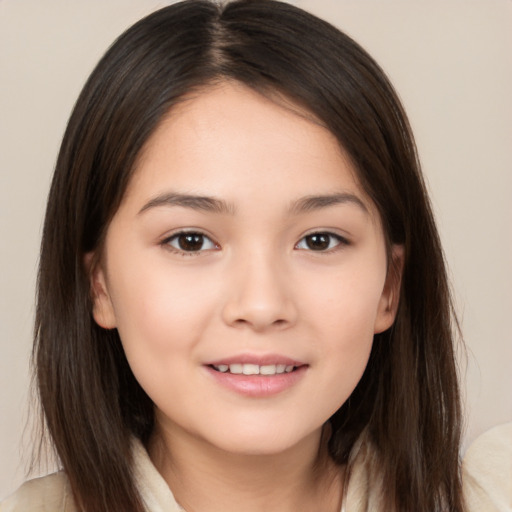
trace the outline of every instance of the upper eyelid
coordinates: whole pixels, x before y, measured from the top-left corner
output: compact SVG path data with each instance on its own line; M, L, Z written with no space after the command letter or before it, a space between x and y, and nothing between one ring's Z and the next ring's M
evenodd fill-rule
M160 241L158 245L162 248L175 256L184 257L200 257L213 251L218 251L220 248L219 244L212 238L196 230L194 231L188 231L180 230L168 236ZM210 241L211 247L202 248L195 250L189 250L174 246L173 242L179 236L187 233L198 234Z
M331 231L323 230L317 230L308 233L302 236L294 246L294 250L309 252L320 255L321 254L331 254L349 246L353 243L346 237L337 233ZM304 241L307 237L315 235L326 235L335 239L337 243L333 247L329 247L323 250L315 250L308 248L299 247Z
M164 247L169 250L175 253L183 255L195 255L197 256L203 253L213 250L217 250L220 248L220 244L215 240L216 239L202 230L195 228L181 228L164 237L159 240L158 245ZM189 251L178 248L173 246L170 242L178 237L184 234L197 234L209 240L214 247L215 248L200 249L196 251Z
M209 239L213 242L217 244L217 243L214 237L203 229L197 228L179 228L171 232L166 234L161 238L161 242L168 241L182 234L198 234L203 236Z
M332 228L322 229L316 228L308 231L301 235L299 241L306 237L311 236L317 234L323 234L332 236L347 243L350 243L350 235L338 232Z

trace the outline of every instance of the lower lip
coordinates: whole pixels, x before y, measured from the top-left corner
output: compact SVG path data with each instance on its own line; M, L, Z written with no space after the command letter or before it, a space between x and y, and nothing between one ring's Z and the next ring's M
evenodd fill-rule
M281 393L294 386L306 374L307 365L300 367L289 373L277 374L271 376L255 375L233 374L226 372L220 372L215 370L209 366L205 367L209 373L218 383L226 388L239 394L251 397L267 397Z

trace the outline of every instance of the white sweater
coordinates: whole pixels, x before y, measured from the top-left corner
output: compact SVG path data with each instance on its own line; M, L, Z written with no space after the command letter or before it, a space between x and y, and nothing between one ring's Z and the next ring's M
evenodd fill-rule
M468 512L512 512L512 423L494 428L476 440L467 452L463 465L463 490ZM21 488L0 504L0 512L76 512L68 482L64 473L61 472L26 482ZM362 444L356 448L353 469L341 512L379 512L380 494L373 469L371 452ZM148 512L183 512L166 483L151 462L147 453L139 442L133 442L135 480Z

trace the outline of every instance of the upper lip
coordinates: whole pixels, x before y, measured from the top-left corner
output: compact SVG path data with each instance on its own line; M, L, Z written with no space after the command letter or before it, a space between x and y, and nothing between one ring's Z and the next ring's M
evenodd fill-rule
M282 365L299 367L300 366L304 366L306 363L283 355L275 354L256 355L252 354L239 354L210 361L204 364L209 366L213 366L237 364L252 364L260 366L271 365Z

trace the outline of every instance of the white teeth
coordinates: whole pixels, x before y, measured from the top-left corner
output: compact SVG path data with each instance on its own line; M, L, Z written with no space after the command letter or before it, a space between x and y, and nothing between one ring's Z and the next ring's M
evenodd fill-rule
M260 373L260 370L258 365L252 364L244 364L243 367L243 374L246 375L256 375Z
M243 365L241 364L230 364L229 367L230 373L235 374L242 374L243 372Z
M218 371L224 373L229 372L233 374L256 375L260 374L267 376L292 372L295 367L292 365L276 364L278 365L264 365L260 366L255 364L237 364L239 363L227 365L223 364L213 366Z
M276 365L263 365L265 366L261 366L259 370L259 373L263 375L275 375L276 373Z

